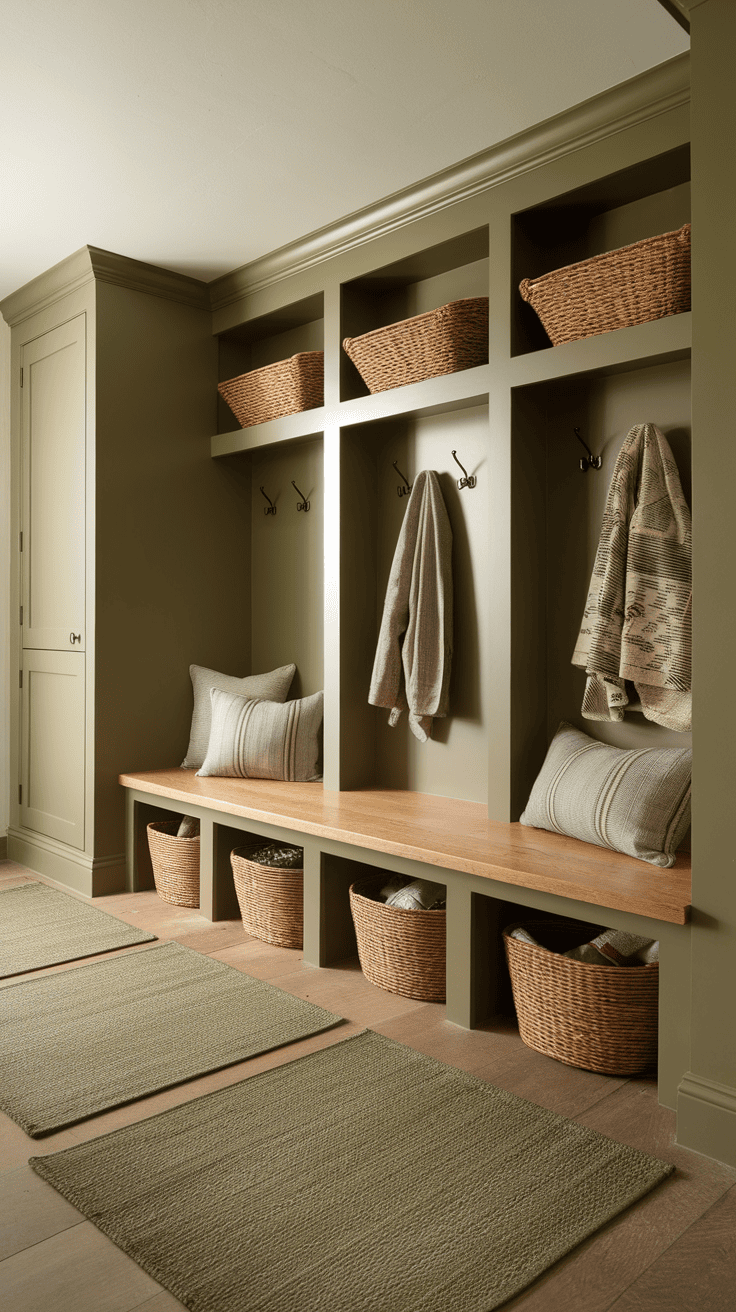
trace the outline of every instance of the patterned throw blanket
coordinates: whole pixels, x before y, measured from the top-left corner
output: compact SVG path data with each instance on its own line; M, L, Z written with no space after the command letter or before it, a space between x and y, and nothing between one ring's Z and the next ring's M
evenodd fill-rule
M437 476L432 470L418 473L407 506L389 578L368 700L370 704L390 709L389 723L394 727L403 709L408 709L411 732L422 742L431 735L432 717L447 715L453 632L453 600L451 566L452 532Z
M623 445L612 476L588 597L572 661L588 674L582 709L583 717L595 720L622 720L629 699L624 681L633 681L645 717L677 732L691 728L691 518L670 447L661 431L653 423L633 426Z

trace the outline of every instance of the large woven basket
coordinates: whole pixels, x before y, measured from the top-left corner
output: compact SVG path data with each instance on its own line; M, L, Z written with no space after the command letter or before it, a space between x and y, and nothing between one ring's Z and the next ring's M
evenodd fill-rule
M178 906L198 908L200 904L200 836L184 838L177 837L180 819L168 821L154 821L147 825L148 842L156 890L162 900Z
M251 846L234 849L231 854L232 872L244 929L247 934L264 942L287 948L301 948L303 944L303 870L264 865L248 859L255 849Z
M372 393L467 369L488 362L488 297L459 299L434 310L343 341L343 347Z
M611 1075L636 1075L656 1071L658 1006L658 963L639 966L619 967L578 962L559 954L600 932L600 926L581 927L580 922L533 921L509 926L502 932L521 1038L528 1047L571 1066ZM523 927L543 946L535 946L511 937L511 929Z
M378 892L387 879L386 872L354 882L349 891L351 911L354 923L362 972L371 982L392 993L422 1001L444 1001L446 996L446 910L410 910L389 906L378 900Z
M684 312L690 310L690 224L682 228L561 268L535 279L523 279L519 288L522 298L533 306L554 346L568 342Z
M287 359L249 372L218 384L218 390L235 415L242 428L264 423L276 418L322 406L324 391L324 356L322 351L298 353Z

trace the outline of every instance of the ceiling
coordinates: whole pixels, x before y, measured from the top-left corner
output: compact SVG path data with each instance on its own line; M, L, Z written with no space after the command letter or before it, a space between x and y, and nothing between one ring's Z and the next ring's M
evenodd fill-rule
M87 243L208 280L436 172L688 49L688 35L655 0L127 0L0 0L3 36L0 58L0 298Z

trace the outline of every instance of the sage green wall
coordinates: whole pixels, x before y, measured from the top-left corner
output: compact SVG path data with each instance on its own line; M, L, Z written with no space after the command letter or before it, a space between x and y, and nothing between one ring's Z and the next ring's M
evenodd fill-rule
M693 300L693 359L694 653L693 889L691 1071L683 1080L678 1106L678 1139L687 1145L736 1164L736 1043L732 1013L736 996L736 861L733 826L736 785L736 699L731 695L736 661L736 545L734 416L736 412L736 348L734 215L736 211L736 116L733 73L736 44L736 7L731 0L707 0L691 9L692 68Z
M213 462L209 453L216 412L216 350L208 311L101 281L96 283L97 311L95 740L96 746L95 854L123 851L123 796L116 779L121 770L162 768L180 763L186 750L192 705L190 662L238 674L248 674L250 643L250 470L241 461Z
M256 674L294 661L298 669L288 697L296 699L323 689L323 554L324 489L322 438L259 450L252 455L251 524L252 577L252 617L251 668ZM296 511L301 499L292 486L292 479L310 503L309 511ZM277 509L276 515L263 513L269 506L260 490L261 485Z
M9 712L11 692L10 683L10 526L10 370L11 329L0 317L0 780L5 782L0 787L0 857L5 843L9 818L9 803L10 735Z

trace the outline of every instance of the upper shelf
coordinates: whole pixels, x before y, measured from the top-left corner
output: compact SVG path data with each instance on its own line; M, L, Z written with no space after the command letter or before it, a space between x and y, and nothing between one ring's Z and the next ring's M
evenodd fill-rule
M213 436L211 443L212 457L225 456L261 447L318 435L331 426L347 427L384 419L436 414L484 403L487 399L490 383L489 365L482 365L474 368L343 402L333 408L322 407L279 418L264 424Z
M510 386L516 387L545 382L580 374L607 375L688 358L690 354L692 334L692 313L686 312L631 327L624 328L531 353L512 357L508 363Z

